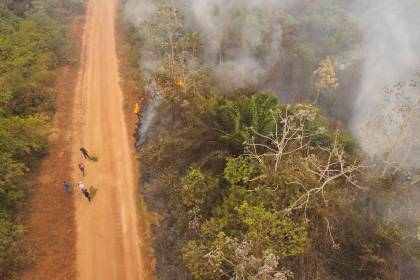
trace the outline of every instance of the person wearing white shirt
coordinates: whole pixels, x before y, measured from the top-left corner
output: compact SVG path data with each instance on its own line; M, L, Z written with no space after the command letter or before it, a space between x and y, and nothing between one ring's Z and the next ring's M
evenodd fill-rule
M86 188L82 181L79 181L78 183L78 187L80 190L85 196L89 201L89 202L91 201L91 197L89 192Z

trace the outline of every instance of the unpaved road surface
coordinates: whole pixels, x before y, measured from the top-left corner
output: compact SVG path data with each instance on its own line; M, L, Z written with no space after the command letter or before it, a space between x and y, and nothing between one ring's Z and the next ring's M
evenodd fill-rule
M136 279L147 279L140 249L140 239L138 235L135 192L136 184L133 155L128 136L123 109L123 95L119 83L118 62L116 53L114 23L117 4L117 0L88 0L87 15L83 40L81 66L75 100L73 136L73 165L83 162L86 166L86 176L82 177L79 171L74 169L73 182L83 181L87 187L93 186L99 190L90 204L76 187L75 194L77 233L77 257L76 266L78 279L94 280L119 279L125 280ZM98 157L98 162L86 161L78 150L83 145L88 151Z

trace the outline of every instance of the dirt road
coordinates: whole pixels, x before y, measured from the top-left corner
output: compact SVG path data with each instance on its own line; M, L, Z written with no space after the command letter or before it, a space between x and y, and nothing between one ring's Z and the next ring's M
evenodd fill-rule
M135 279L146 279L144 264L140 250L140 240L138 236L135 193L136 183L133 161L133 153L130 147L126 124L124 119L123 102L123 97L119 82L118 62L116 53L114 23L117 4L117 0L89 0L88 4L83 43L80 74L75 99L75 119L73 131L73 166L83 161L86 166L86 176L82 177L78 170L74 171L73 178L75 182L82 180L87 187L94 185L98 190L96 196L90 204L81 193L75 193L77 233L77 260L76 265L79 279L120 279L124 280ZM99 158L98 162L87 161L83 159L79 150L82 145Z

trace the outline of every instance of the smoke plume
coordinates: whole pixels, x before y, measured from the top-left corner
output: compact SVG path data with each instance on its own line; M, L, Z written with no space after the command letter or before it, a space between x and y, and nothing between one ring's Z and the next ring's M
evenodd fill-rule
M410 105L410 99L417 94L413 89L406 92L409 99L389 97L384 91L384 87L389 87L400 81L409 81L414 72L420 70L420 0L316 0L320 2L334 3L349 11L356 18L362 38L360 49L354 51L362 62L362 69L355 67L350 69L360 71L360 84L354 84L353 89L343 93L355 98L353 107L350 121L350 128L365 152L372 156L385 158L389 161L397 162L396 168L401 170L398 161L404 159L410 169L418 169L418 159L420 155L420 142L407 141L410 139L417 139L420 131L417 122L405 132L405 140L399 142L392 155L388 157L390 149L401 132L401 128L407 113L404 108ZM277 67L284 57L283 42L285 30L278 19L284 11L288 11L317 1L307 0L173 0L168 1L150 0L126 0L124 4L126 18L132 23L140 28L157 9L159 3L175 5L182 10L187 30L199 33L204 47L202 60L213 67L217 81L228 88L255 85L270 88L267 76L274 71L279 71ZM155 97L144 113L141 127L139 133L140 145L156 114L156 109L161 101L159 89L152 80L154 72L163 66L163 62L155 54L156 50L146 40L141 50L141 62L142 74L148 85L147 90ZM401 212L405 215L411 211L418 215L416 204L406 205L402 202ZM320 34L310 30L305 35L308 40L318 40ZM352 58L337 69L342 71L357 60ZM413 178L413 184L420 182L419 178ZM308 56L314 54L306 50ZM289 89L293 87L287 86L281 88ZM326 51L327 56L334 56ZM420 236L420 227L417 234ZM288 93L276 93L280 95Z
M360 0L353 3L350 7L359 19L360 27L364 37L361 51L363 62L362 77L360 89L356 94L357 97L353 113L352 129L365 151L372 155L383 156L389 149L400 130L401 125L405 117L401 111L395 108L404 106L402 98L395 98L387 96L384 91L384 87L389 87L401 81L410 80L414 72L420 69L420 54L419 50L420 44L420 19L417 15L420 11L420 2L415 0L394 0L368 1ZM401 150L394 156L399 157L403 156ZM414 92L406 92L408 97Z
M280 71L276 67L282 60L284 55L283 44L284 31L278 20L283 12L289 12L296 7L308 5L309 1L303 0L173 0L169 1L147 0L125 0L125 16L134 24L140 27L156 11L159 4L164 3L177 6L183 13L187 31L198 32L203 43L203 60L213 67L217 81L226 87L233 88L250 85L269 88L268 82L270 73ZM393 135L398 133L403 116L394 110L397 100L388 101L383 89L400 81L409 79L414 71L420 69L420 16L420 1L416 0L324 0L319 2L339 5L353 14L358 22L360 32L363 38L358 53L363 63L360 85L354 84L354 92L344 93L355 96L353 112L351 118L351 129L358 139L365 151L372 155L382 155L386 153ZM155 56L153 47L146 41L143 47L141 64L144 77L148 80L164 63ZM317 38L320 34L306 34L308 38ZM386 116L391 116L392 122L382 119ZM388 140L384 135L385 131L389 134ZM280 95L288 94L276 92Z
M216 79L225 86L233 88L261 83L267 74L282 57L282 27L276 23L280 12L287 6L289 1L281 1L269 0L265 1L253 0L175 0L171 3L182 8L187 28L200 34L204 47L203 57L206 63L213 66ZM125 15L133 24L140 26L156 10L158 1L146 0L127 0L125 4ZM235 41L230 37L235 35ZM154 62L152 66L158 66ZM148 66L143 68L147 70Z
M236 87L258 84L281 58L282 54L282 27L275 21L279 14L287 5L286 1L234 0L204 0L200 1L189 1L186 6L191 8L187 14L189 18L188 20L194 30L199 32L204 40L205 52L204 57L206 62L214 66L217 79L224 84ZM230 36L236 36L239 34L237 42L233 43Z

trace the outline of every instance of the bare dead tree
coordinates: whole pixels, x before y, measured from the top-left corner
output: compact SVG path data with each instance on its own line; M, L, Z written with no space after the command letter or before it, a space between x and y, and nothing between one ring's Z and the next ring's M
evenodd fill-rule
M213 275L214 279L220 279L224 278L232 280L260 279L275 280L284 280L293 279L293 273L290 271L280 267L280 257L277 256L269 250L264 251L262 256L255 256L252 252L253 243L246 239L241 241L225 236L223 242L218 243L220 245L202 257L207 260L210 267L212 267L216 275Z
M314 118L317 110L310 105L300 105L298 111L293 114L290 113L291 105L287 105L283 111L279 109L271 113L275 125L275 129L273 135L264 135L251 128L251 130L259 139L263 139L267 143L256 142L256 137L251 137L250 141L247 143L246 150L247 155L256 160L263 166L267 168L265 158L275 158L274 171L277 172L283 158L283 157L303 150L309 146L312 137L323 133L326 128L321 128L314 132L306 128L305 127L305 122Z
M338 180L342 179L354 187L362 189L356 179L356 174L366 168L356 160L347 160L344 145L339 142L340 130L336 131L334 139L332 143L318 146L316 154L312 153L311 144L314 137L324 134L326 130L323 126L316 129L308 129L306 125L308 121L313 121L316 115L316 109L309 105L300 105L292 111L290 106L286 106L285 109L272 112L272 116L275 124L274 134L266 135L253 130L254 135L247 144L246 149L247 155L258 163L263 170L271 170L278 172L284 158L297 156L301 157L305 170L317 178L317 185L306 185L301 182L288 182L288 184L295 184L301 187L303 192L290 206L285 209L286 214L298 209L305 209L304 213L306 218L306 209L312 197L319 194L322 196L325 205L329 205L325 193L327 187L331 185ZM263 178L261 175L255 179Z
M312 196L317 194L321 194L325 205L328 205L325 194L326 187L341 178L352 185L357 188L363 189L358 183L355 177L356 173L360 172L366 166L362 166L356 159L350 162L346 162L344 146L338 143L338 132L336 132L335 138L333 144L329 147L319 147L323 154L317 156L311 154L305 158L305 169L317 177L318 181L318 185L313 187L306 187L306 191L293 202L286 210L286 212L290 212L294 210L304 208L306 215L306 210ZM326 157L326 161L321 159Z
M412 80L408 82L400 82L392 86L385 89L385 100L367 119L366 126L364 130L369 132L362 136L367 144L366 150L371 154L380 176L384 177L401 173L413 178L418 171L419 167L417 163L420 152L420 144L419 140L420 130L420 96L418 90L416 90L420 75L416 73Z

